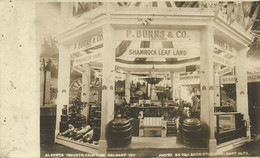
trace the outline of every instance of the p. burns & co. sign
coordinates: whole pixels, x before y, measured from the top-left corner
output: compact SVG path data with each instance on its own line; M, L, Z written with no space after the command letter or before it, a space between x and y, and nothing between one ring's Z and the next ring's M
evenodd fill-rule
M117 40L150 40L148 41L155 40L163 40L168 41L166 40L173 41L187 41L185 42L191 41L189 42L199 41L200 36L200 32L197 30L169 30L151 29L129 29L125 30L117 30L116 32L117 36Z

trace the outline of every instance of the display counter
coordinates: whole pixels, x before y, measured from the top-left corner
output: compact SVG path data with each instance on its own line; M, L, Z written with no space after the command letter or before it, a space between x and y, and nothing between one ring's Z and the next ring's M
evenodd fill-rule
M170 119L176 116L177 114L177 107L173 106L164 106L166 107L158 106L145 106L147 107L141 106L135 106L133 107L129 107L131 112L130 117L134 118L138 118L139 113L142 111L143 111L143 117L164 117L166 119Z
M246 136L246 128L245 121L243 118L243 114L236 112L219 112L215 113L215 123L216 121L215 130L215 137L217 141L217 144L223 143L234 139Z

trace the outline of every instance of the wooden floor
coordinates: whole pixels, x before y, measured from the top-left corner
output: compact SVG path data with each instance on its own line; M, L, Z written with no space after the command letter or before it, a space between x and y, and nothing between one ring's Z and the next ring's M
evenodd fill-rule
M185 148L185 146L181 144L177 144L176 141L176 137L168 137L164 138L160 137L132 137L132 143L127 147L125 147L129 149L146 148Z
M108 151L109 154L126 154L126 157L132 157L130 156L139 157L183 157L186 155L184 154L199 153L208 152L208 149L204 148L189 148L181 144L176 143L176 137L168 137L164 138L160 137L134 137L132 138L132 142L128 147L120 148L109 148ZM115 156L117 155L113 155L111 156ZM133 155L130 154L135 154Z

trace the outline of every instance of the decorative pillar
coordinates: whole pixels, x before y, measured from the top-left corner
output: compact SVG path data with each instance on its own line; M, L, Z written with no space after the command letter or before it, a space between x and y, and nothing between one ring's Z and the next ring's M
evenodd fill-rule
M150 101L151 99L151 84L147 83L147 93L149 97Z
M250 139L251 136L250 131L250 123L248 107L248 97L247 78L247 66L244 66L246 65L241 63L246 63L246 58L247 51L250 49L247 47L239 50L238 49L236 60L236 76L237 80L236 87L236 96L237 112L239 112L243 114L245 119L247 123L247 135Z
M214 134L214 124L215 126L214 117L214 89L217 87L214 87L214 77L213 60L214 38L213 36L214 32L214 28L211 26L207 26L201 30L200 40L201 45L200 54L200 72L201 70L200 77L201 83L200 87L201 95L201 121L205 122L209 127L210 129L209 150L209 152L216 152L216 140Z
M214 88L215 86L214 93L214 106L219 107L220 107L220 81L219 77L220 77L218 73L219 69L220 71L220 66L216 66L215 69L216 70L214 76Z
M151 100L158 100L156 93L156 89L155 84L151 84L150 88L150 92Z
M125 82L125 98L127 103L130 103L130 99L131 95L130 91L131 77L131 73L129 72L127 72Z
M176 99L180 99L180 88L178 74L176 73L171 72L171 78L172 92L172 96L174 102Z
M88 122L89 113L89 109L90 95L90 90L91 74L91 69L89 65L87 63L84 67L85 71L82 75L82 83L81 100L82 102L86 102L87 103L85 108L83 109L82 113L85 117L87 122Z
M70 56L69 49L63 45L61 43L59 46L59 61L58 80L58 92L57 101L56 118L56 122L55 137L55 142L57 134L60 132L60 125L62 110L63 106L65 105L69 106L69 94L70 76Z
M106 154L107 152L107 143L105 137L106 130L106 126L114 117L114 100L115 74L115 39L114 28L108 23L106 23L103 27L103 36L104 40L103 47L103 57L102 80L102 89L101 120L101 134L99 142L99 153Z
M172 98L174 102L176 99L175 90L175 88L174 81L175 83L174 78L174 74L172 71L170 74L171 83L172 89Z

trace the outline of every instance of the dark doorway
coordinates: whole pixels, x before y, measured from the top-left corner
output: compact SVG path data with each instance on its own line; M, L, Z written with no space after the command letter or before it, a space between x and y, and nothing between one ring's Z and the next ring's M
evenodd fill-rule
M248 98L249 110L249 114L251 125L251 134L253 138L258 135L260 135L260 82L255 82L257 83L248 83Z

